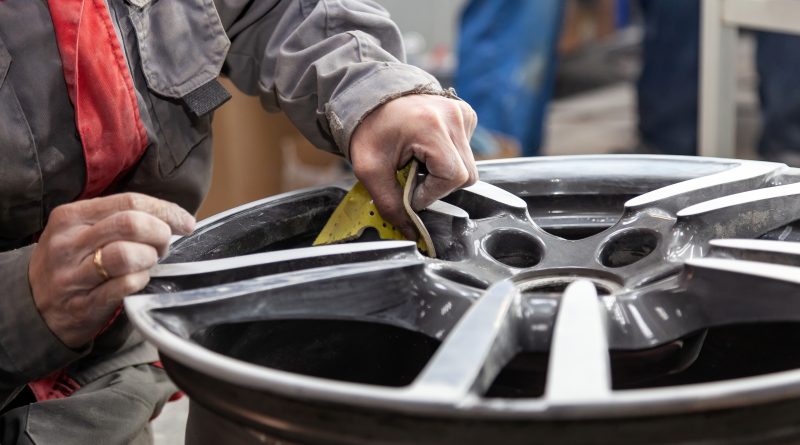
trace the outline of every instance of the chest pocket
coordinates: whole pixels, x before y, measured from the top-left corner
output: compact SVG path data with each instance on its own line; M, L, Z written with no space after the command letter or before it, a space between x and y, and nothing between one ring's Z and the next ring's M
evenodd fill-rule
M135 31L142 70L148 87L152 93L152 105L168 150L159 154L159 168L163 174L169 174L182 163L189 151L207 138L210 132L210 111L225 102L230 96L216 80L224 63L230 44L212 0L126 0L130 11L129 17Z
M2 157L0 161L0 232L3 237L0 241L0 250L7 250L9 241L29 236L41 229L43 223L42 204L43 182L34 140L27 120L9 79L12 59L4 43L0 39L0 144L2 144Z

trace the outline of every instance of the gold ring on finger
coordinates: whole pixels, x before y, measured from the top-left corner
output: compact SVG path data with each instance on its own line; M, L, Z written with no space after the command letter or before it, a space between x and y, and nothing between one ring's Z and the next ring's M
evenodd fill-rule
M110 277L108 273L104 267L102 261L102 247L96 249L94 256L93 261L95 268L101 277L106 281L110 279Z

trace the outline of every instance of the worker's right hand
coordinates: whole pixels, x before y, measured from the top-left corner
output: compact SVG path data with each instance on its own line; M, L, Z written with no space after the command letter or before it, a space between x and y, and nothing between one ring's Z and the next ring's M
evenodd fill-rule
M66 346L76 349L88 343L104 328L118 308L123 298L142 289L149 281L149 269L167 252L171 234L190 234L195 224L194 217L176 204L139 194L126 193L65 204L54 209L37 245L33 249L29 266L29 281L36 306L50 329ZM102 268L109 277L103 277L103 270L95 264L95 256L99 248Z
M350 155L355 176L362 182L372 197L380 215L400 230L409 239L417 239L416 230L404 208L402 195L403 191L396 178L396 171L402 168L414 158L425 164L428 174L417 186L413 193L411 204L415 211L421 210L458 188L472 185L478 178L478 172L469 142L477 123L477 115L466 102L436 95L420 94L409 94L384 103L367 115L354 131L350 145Z

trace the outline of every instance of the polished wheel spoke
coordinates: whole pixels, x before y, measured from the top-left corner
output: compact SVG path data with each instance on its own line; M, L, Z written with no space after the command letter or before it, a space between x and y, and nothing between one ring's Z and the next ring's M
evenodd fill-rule
M610 343L616 349L644 349L673 341L704 329L732 324L800 321L800 268L785 264L797 260L796 255L777 252L784 264L775 264L781 261L765 262L723 257L695 258L687 261L682 274L672 277L641 290L628 292L615 298L612 311L618 315L612 321ZM721 244L737 247L730 251L749 256L759 254L773 260L776 250L794 250L790 247L779 249L762 241L749 245L738 240ZM719 255L730 255L724 249ZM747 250L738 250L746 245ZM758 245L758 252L752 249Z
M612 349L627 350L647 349L675 341L707 327L707 321L699 304L687 293L659 289L660 285L655 288L619 296L609 306L609 343ZM675 282L685 282L685 275L671 280Z
M545 352L549 351L552 338L553 329L559 308L560 300L561 295L553 295L529 294L523 293L521 304L523 321L522 322L521 339L523 350L535 352Z
M798 219L800 191L800 183L764 188L735 194L695 204L678 212L679 224L689 230L696 230L707 242L714 238L729 238L756 237Z
M435 213L452 218L457 219L469 219L469 214L461 208L440 200L436 200L424 210Z
M785 265L760 262L718 258L698 258L687 261L687 273L689 278L686 291L692 301L700 307L708 326L713 326L738 323L800 321L800 268Z
M545 396L551 403L563 403L607 398L611 391L610 364L607 336L606 311L600 304L595 287L587 280L575 282L568 286L561 301L551 344L550 355Z
M481 181L479 181L471 186L463 188L460 192L469 195L473 195L473 199L477 199L482 198L490 201L496 206L516 211L524 211L528 208L525 201L513 194L491 184Z
M183 319L190 323L182 329L197 329L223 323L264 320L291 319L346 319L368 321L382 320L414 330L418 329L417 309L421 300L430 299L431 295L427 291L424 262L417 260L386 260L327 267L261 277L214 286L171 293L147 294L128 298L139 300L152 307L163 307L156 316L168 324L170 319ZM443 299L460 298L456 291L444 289L439 292ZM442 319L444 324L437 329L448 329L456 322L450 317ZM374 289L385 289L377 294Z
M749 261L754 261L788 265L793 266L800 266L800 243L782 242L781 241L752 239L719 239L710 241L711 249L709 256L714 257L732 258Z
M409 241L388 241L386 242L371 242L292 249L280 251L239 256L230 258L182 263L168 263L155 266L150 270L151 282L147 291L177 291L215 285L262 276L326 266L395 258L412 258L417 256L415 244Z
M641 195L628 201L625 205L628 210L638 210L649 207L657 207L673 214L686 207L715 198L746 191L765 185L771 174L775 173L783 165L770 163L742 161L739 166L714 174L688 180L667 186Z
M519 307L519 292L511 281L503 281L491 287L481 298L464 316L452 330L415 382L409 389L409 393L416 396L451 404L467 403L470 398L482 395L488 388L497 374L509 359L518 351L519 347L516 331L520 318L516 313Z

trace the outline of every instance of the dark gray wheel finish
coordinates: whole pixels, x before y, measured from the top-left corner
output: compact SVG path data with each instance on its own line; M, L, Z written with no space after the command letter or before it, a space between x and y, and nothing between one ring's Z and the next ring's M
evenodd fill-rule
M800 399L800 363L791 349L800 346L800 246L794 224L800 217L799 172L780 164L720 159L643 156L586 156L507 160L480 164L482 183L449 196L421 215L434 239L441 259L424 258L410 242L369 242L307 248L347 189L339 186L301 191L256 202L204 221L192 236L176 240L145 294L125 300L129 317L161 351L172 378L208 411L239 424L259 440L311 443L485 443L492 438L508 444L538 441L640 443L748 440L786 440L796 437Z

